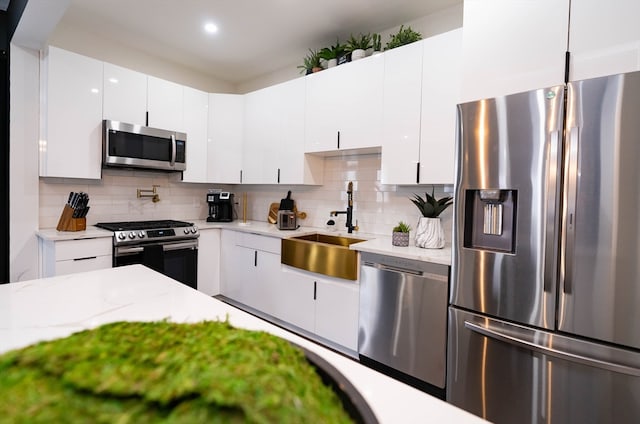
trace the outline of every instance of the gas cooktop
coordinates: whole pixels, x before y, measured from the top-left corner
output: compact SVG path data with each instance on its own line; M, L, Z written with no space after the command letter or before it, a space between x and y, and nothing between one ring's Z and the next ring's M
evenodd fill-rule
M114 232L114 246L140 244L152 242L169 242L173 240L188 239L196 238L199 236L197 227L193 223L181 221L169 220L154 220L150 221L140 221L118 222L98 223L94 226Z
M189 227L194 225L193 223L173 220L151 220L147 221L138 221L118 222L98 223L94 226L112 231L120 231L143 230L169 228Z

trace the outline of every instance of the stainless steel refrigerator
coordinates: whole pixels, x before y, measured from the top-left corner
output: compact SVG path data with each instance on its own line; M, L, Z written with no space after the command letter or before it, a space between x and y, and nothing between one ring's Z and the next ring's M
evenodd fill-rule
M640 423L640 72L580 81L580 82L458 105L458 152L453 260L448 332L447 401L496 423Z

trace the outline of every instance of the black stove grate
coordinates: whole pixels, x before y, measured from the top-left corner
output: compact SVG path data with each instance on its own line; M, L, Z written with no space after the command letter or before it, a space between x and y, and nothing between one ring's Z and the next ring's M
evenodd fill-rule
M111 231L147 230L154 229L189 227L194 225L193 223L173 220L152 220L148 221L140 221L118 222L98 223L94 226Z

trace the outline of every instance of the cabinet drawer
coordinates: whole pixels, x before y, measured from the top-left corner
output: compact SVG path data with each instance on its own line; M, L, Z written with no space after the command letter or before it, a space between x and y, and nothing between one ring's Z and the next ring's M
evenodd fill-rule
M110 268L112 267L112 257L110 253L109 255L105 256L88 257L88 258L57 261L55 265L55 275L61 275Z
M112 238L109 237L99 238L75 240L55 241L55 258L56 262L66 260L84 258L96 256L111 256L112 252Z
M237 233L236 244L240 246L272 253L280 255L280 250L281 242L280 238L264 236L247 233Z

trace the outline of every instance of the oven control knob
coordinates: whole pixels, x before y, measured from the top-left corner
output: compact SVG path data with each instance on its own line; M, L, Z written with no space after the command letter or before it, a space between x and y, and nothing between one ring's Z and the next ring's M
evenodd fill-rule
M192 227L191 228L191 233L194 234L197 232L197 228L198 227L194 226Z
M124 233L119 233L118 235L118 239L123 240L127 237L126 236Z
M184 234L189 234L189 228L184 228Z
M141 232L138 232L138 236L139 238L143 238L145 237L145 233L143 231L139 231Z
M132 239L134 239L136 235L135 234L134 232L130 232L129 234L129 238Z

